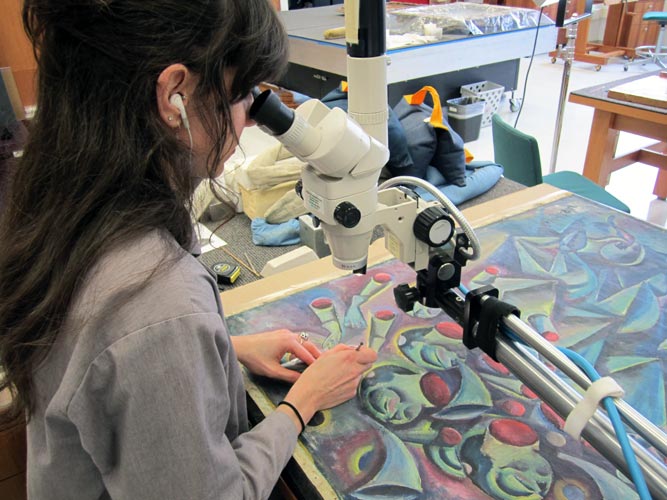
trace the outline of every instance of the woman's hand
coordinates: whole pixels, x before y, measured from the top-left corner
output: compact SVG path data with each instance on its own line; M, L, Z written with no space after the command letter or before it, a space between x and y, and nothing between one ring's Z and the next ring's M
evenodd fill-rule
M308 340L303 341L298 334L284 329L248 335L231 337L238 359L251 373L272 378L294 383L302 375L297 371L281 366L280 361L286 353L291 353L307 365L311 365L321 354L317 346Z
M318 359L305 370L284 398L297 408L305 422L309 421L317 410L327 409L338 405L354 397L359 383L364 372L368 370L377 359L377 353L371 349L365 347L357 348L346 345L340 344L330 350L321 354Z

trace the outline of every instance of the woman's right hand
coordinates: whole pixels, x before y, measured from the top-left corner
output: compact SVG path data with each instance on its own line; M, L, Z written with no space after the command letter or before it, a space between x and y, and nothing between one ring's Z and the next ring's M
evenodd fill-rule
M353 346L340 344L335 347L321 354L301 375L284 398L298 409L305 422L309 421L316 411L330 408L339 405L355 396L362 374L370 368L377 358L377 353L371 349L363 346L358 350Z

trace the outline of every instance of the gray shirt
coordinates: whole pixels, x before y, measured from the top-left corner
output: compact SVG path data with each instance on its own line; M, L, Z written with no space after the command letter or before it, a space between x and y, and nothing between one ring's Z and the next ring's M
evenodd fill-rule
M28 493L30 499L232 499L267 498L292 453L297 440L297 430L287 415L275 411L249 432L242 375L229 338L215 281L193 256L179 248L171 236L155 231L108 253L90 273L67 318L65 329L35 374L36 408L28 427Z

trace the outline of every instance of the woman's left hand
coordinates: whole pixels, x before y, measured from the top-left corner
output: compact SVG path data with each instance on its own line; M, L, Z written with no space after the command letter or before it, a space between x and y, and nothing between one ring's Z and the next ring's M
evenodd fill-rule
M300 372L283 367L280 362L285 354L291 353L308 365L312 364L321 353L317 346L308 340L303 340L299 334L284 329L255 334L231 337L238 359L251 373L293 383L299 378Z

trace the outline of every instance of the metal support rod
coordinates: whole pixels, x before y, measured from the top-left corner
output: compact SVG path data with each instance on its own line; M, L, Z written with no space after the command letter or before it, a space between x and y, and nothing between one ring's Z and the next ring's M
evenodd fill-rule
M661 59L667 55L667 47L662 46L665 41L665 33L666 29L664 24L661 24L654 54L654 60L657 65L664 69L667 69L667 65ZM667 9L667 4L665 8Z
M562 126L565 103L567 94L572 63L574 59L575 43L577 32L578 21L575 20L567 26L566 35L566 39L564 65L556 122L553 140L549 170L550 174L555 172Z
M584 391L592 384L584 373L566 356L540 335L529 325L514 315L501 318L501 328L496 333L496 358L563 418L567 417L582 398L581 394L547 367L529 348L552 363ZM582 431L582 437L629 478L630 473L613 425L602 410L598 409ZM651 453L629 435L629 440L652 496L667 499L667 469L662 458ZM664 448L667 437L662 431L622 400L614 398L614 402L623 416L643 439L660 451ZM442 294L436 300L437 304L456 321L465 327L467 320L463 312L466 294L460 288L453 288Z
M503 323L523 342L536 350L539 354L559 368L564 374L585 391L592 383L579 368L568 358L527 324L515 316L510 316L503 319ZM667 456L667 435L656 426L623 400L615 400L615 404L626 422L640 435L663 455Z
M552 363L562 372L585 391L591 383L584 373L566 356L540 335L530 325L513 315L501 319L502 329L497 333L496 358L511 371L510 372L524 383L563 418L567 417L582 397L577 390L554 373L528 349L533 349L536 353ZM624 455L610 420L602 410L598 409L582 432L582 437L587 441L616 467L629 477L630 475ZM667 469L662 459L651 453L629 435L628 437L649 489L655 498L667 498ZM664 433L625 402L614 397L614 402L619 410L640 436L660 451L667 438ZM460 289L451 289L438 301L441 308L457 321L463 325L462 306L464 295ZM513 335L510 339L507 334Z
M585 374L566 356L540 335L529 325L513 314L502 319L502 324L521 340L525 344L534 349L537 353L557 367L561 372L576 384L584 391L590 387L591 382ZM667 457L667 435L659 428L625 401L621 399L615 399L614 402L619 412L627 424L639 435L664 456ZM443 295L446 300L439 301L439 306L461 325L463 320L462 305L466 299L459 289L452 289L450 294Z
M499 361L528 386L561 416L565 417L571 412L580 396L569 386L522 346L500 334L498 340L496 354ZM586 440L629 478L629 471L619 443L614 434L608 433L611 423L599 409L582 431L582 437ZM651 494L657 498L667 498L667 470L659 461L631 439L633 449L638 450L637 459Z
M524 382L534 388L536 393L563 417L567 416L576 403L581 400L581 395L549 370L522 345L505 339L505 347L510 347L519 358L513 366L519 372L527 370L530 374ZM622 470L627 471L624 465L625 461L619 444L616 438L614 429L606 415L599 408L589 422L589 429L582 431L582 435L604 456ZM637 456L638 462L644 473L648 473L657 481L661 488L667 488L667 470L663 463L630 437L630 442ZM662 492L659 498L665 498Z

